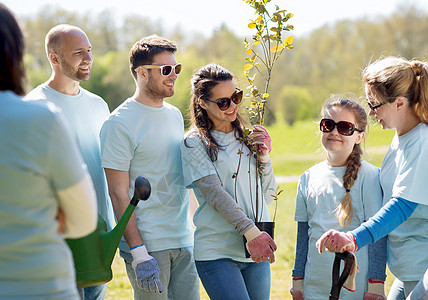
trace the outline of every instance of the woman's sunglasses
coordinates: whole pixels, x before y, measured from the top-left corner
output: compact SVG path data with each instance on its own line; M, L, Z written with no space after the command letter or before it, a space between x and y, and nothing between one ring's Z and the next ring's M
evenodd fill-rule
M152 69L159 68L161 71L161 75L164 76L168 76L172 73L173 69L176 75L180 74L182 68L182 64L180 63L175 64L177 65L160 65L162 66L154 65L142 65L141 67L148 69Z
M217 105L221 111L223 111L227 110L230 106L232 100L235 104L239 104L242 100L243 96L243 91L237 88L236 89L233 95L229 98L221 98L216 101L205 99L203 100L206 101L211 102L217 104Z
M337 131L342 135L346 136L350 136L354 134L355 131L362 132L362 130L357 129L353 123L345 121L340 121L336 123L334 120L330 119L322 119L320 122L320 131L325 133L333 131L335 127L337 127Z

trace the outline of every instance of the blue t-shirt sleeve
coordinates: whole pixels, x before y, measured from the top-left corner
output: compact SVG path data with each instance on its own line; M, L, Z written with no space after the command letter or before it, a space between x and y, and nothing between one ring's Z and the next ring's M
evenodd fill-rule
M371 218L352 231L351 232L355 237L358 248L361 248L378 240L388 234L405 221L407 220L417 207L418 203L413 202L400 198L392 198Z
M309 227L308 222L298 222L297 234L296 245L296 250L294 268L292 271L292 277L299 277L304 278L305 274L305 268L307 260L308 250L309 234L308 236Z

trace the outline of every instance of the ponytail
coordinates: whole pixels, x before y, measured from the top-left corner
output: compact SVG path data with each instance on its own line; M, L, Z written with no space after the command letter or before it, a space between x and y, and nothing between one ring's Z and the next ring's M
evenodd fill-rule
M411 67L415 77L413 109L414 112L421 122L428 124L428 69L427 64L419 61L411 61Z

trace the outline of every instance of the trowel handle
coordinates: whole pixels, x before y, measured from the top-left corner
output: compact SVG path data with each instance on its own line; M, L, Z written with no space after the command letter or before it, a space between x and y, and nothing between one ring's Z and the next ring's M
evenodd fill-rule
M144 201L148 199L150 195L151 191L151 186L148 180L142 176L138 176L135 181L134 195L130 202L133 206L137 206L139 200L143 200Z
M353 266L355 262L355 256L346 251L342 253L335 253L335 256L332 273L332 286L330 294L329 300L335 300L339 299L339 295L342 287L351 272ZM342 273L339 278L340 264L342 259L345 262L344 267Z

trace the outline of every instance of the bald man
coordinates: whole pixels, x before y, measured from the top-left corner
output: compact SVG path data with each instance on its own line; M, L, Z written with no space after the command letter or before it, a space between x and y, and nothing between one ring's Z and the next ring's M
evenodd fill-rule
M78 27L66 24L61 24L51 29L48 33L45 40L46 53L52 69L52 74L48 80L31 91L24 99L29 101L52 102L62 110L68 122L69 127L78 143L82 156L90 174L96 191L98 204L98 212L106 222L110 231L114 223L112 207L110 201L104 172L101 166L99 132L103 123L110 113L106 102L100 97L80 87L80 83L90 79L93 60L92 47L86 34ZM107 284L79 290L82 299L98 300L104 299L107 289Z

